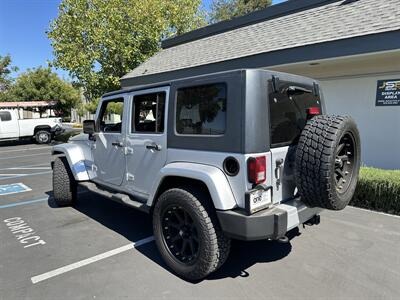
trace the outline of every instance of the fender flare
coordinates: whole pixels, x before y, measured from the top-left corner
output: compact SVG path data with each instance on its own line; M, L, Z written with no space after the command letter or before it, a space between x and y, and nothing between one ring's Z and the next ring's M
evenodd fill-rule
M147 205L151 207L155 201L155 198L158 191L158 187L160 186L164 179L170 176L175 176L193 179L201 181L207 186L215 208L219 210L229 210L238 207L235 198L225 174L218 168L213 166L201 164L182 162L169 163L161 169L155 180L148 199Z
M61 154L65 156L67 160L74 178L78 181L82 181L89 180L89 175L87 171L85 162L86 162L85 156L80 145L69 143L63 144L53 146L52 151L51 150L52 155L56 155Z

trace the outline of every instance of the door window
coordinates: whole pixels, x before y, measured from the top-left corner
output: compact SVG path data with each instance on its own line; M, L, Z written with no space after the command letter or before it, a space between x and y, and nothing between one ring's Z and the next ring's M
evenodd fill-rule
M124 98L116 98L118 99L108 100L103 102L99 117L100 123L100 131L103 132L120 133L122 128L123 110L124 102L123 104Z
M164 132L165 108L165 104L166 92L157 92L148 94L138 95L134 97L133 113L132 126L132 132L141 133L160 133Z
M226 125L226 103L227 99L226 84L222 83L212 84L178 89L177 93L176 108L176 130L178 134L205 135L221 135L225 133Z
M10 112L6 111L0 111L0 120L4 122L5 121L11 121L11 116Z

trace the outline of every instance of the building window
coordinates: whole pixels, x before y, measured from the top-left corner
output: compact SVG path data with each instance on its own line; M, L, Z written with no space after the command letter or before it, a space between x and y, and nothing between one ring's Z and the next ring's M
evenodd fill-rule
M5 121L11 121L11 116L10 112L6 111L0 111L0 120L4 122Z
M226 114L227 88L225 83L219 83L218 84L214 84L182 88L177 90L176 111L176 130L178 134L201 135L221 135L225 133L226 125Z
M132 132L147 133L161 133L164 131L165 109L165 104L166 92L158 92L155 93L140 95L134 97L133 113L132 128Z

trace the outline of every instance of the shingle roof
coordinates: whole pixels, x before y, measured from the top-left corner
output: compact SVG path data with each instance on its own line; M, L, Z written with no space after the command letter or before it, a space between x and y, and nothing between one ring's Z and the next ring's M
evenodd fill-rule
M392 0L379 1L373 0L362 0L350 1L341 0L291 14L271 19L192 41L162 50L122 78L123 79L161 73L239 58L257 54L344 39L386 32L400 30L400 0Z

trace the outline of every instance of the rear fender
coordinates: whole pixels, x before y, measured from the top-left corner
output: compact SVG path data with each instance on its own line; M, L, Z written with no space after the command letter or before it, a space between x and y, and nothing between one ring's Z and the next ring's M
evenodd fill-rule
M90 179L88 171L88 166L90 169L93 161L89 146L84 146L80 144L67 143L65 144L56 145L52 149L52 155L58 155L65 156L67 160L75 180L80 181L85 181Z
M165 178L171 176L175 176L193 179L203 182L207 187L212 199L215 208L221 210L227 210L235 208L237 204L231 188L225 175L219 168L207 165L182 162L178 162L174 163L170 163L161 169L155 180L148 200L147 205L151 207L156 200L158 189Z

